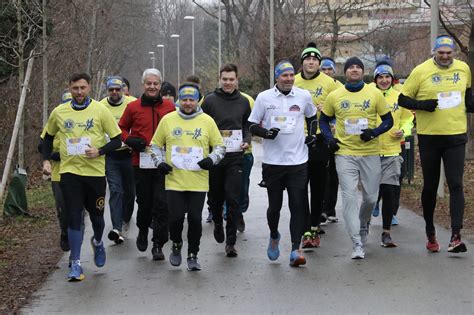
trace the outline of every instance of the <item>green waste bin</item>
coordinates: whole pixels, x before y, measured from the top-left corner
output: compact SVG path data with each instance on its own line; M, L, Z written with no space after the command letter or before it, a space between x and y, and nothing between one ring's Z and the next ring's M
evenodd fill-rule
M26 193L26 184L27 178L26 171L22 169L17 168L14 172L8 188L8 193L5 200L4 207L4 215L10 217L18 216L23 215L29 216L31 214L28 211Z

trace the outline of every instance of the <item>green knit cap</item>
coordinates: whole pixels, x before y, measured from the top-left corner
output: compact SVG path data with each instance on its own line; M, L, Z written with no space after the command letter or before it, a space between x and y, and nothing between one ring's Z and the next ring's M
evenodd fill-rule
M316 48L316 44L312 42L310 42L301 54L301 61L302 63L304 59L311 56L312 57L316 57L320 62L321 60L321 55L320 51Z

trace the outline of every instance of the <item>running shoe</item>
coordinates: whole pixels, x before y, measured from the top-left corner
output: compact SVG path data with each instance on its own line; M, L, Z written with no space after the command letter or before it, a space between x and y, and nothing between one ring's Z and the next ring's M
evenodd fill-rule
M338 222L338 218L335 216L328 216L327 221L328 219L328 222L332 223L336 223Z
M148 229L144 230L139 230L139 233L136 240L136 245L138 250L142 252L145 252L148 246Z
M93 250L94 256L94 262L97 267L102 267L105 265L106 259L106 255L104 246L102 240L97 246L94 241L94 236L92 236L91 239L91 245Z
M124 241L125 240L123 236L121 235L119 235L118 239L114 241L116 244L122 244Z
M211 223L213 220L213 216L211 212L209 212L207 217L206 219L206 223Z
M180 266L182 259L181 253L182 243L173 243L172 246L172 250L171 254L169 258L171 265L176 266Z
M119 231L116 229L112 229L108 234L108 239L115 242L115 241L119 239L120 235Z
M391 225L394 226L398 225L399 223L397 217L394 215L392 218Z
M448 252L455 253L462 253L467 251L467 248L465 244L461 241L461 237L459 234L455 234L451 239L451 240L448 246Z
M380 213L380 209L378 204L377 203L373 210L372 215L374 217L378 217Z
M397 245L393 242L391 238L390 233L386 232L383 232L381 238L381 246L383 247L390 248L397 247Z
M267 255L269 259L273 261L277 260L280 254L279 247L279 242L281 238L281 236L279 232L278 234L278 238L274 239L270 237L270 238L267 250Z
M320 235L322 234L326 234L325 230L323 229L319 226L315 227L311 227L311 231L313 231Z
M306 260L302 253L298 250L293 250L290 255L290 260L289 265L293 267L298 267L298 266L306 264Z
M353 251L351 257L351 259L364 259L365 257L365 253L363 247L363 245L359 243L357 243L353 245Z
M320 225L324 226L327 225L327 214L323 212L321 215L321 220Z
M237 230L242 233L243 232L245 231L245 222L243 214L240 214L237 219L236 226L237 226Z
M225 239L225 237L223 225L222 223L214 223L214 232L213 232L215 240L219 243L223 243Z
M426 244L426 249L431 252L439 252L441 248L440 245L437 240L436 235L434 233L427 236L428 240Z
M306 232L305 232L303 236L302 247L304 249L311 248L315 247L313 245L312 237L313 239L313 233L310 231Z
M312 231L311 240L313 248L318 248L320 245L321 239L320 235L316 231Z
M67 252L70 250L69 242L68 237L68 235L66 231L62 232L61 231L60 240L60 246L62 251Z
M201 270L201 266L198 260L198 259L197 255L193 254L189 254L188 258L187 259L187 269L190 271L197 271Z
M235 245L227 244L225 247L225 252L227 257L237 257L238 255L238 253L236 249L235 250Z
M79 260L73 260L71 264L70 271L68 275L68 281L72 282L76 282L84 280L85 277L83 273L83 269L82 268Z
M153 260L158 261L160 261L165 260L165 256L162 250L162 247L161 247L157 245L153 245L152 250L151 249Z

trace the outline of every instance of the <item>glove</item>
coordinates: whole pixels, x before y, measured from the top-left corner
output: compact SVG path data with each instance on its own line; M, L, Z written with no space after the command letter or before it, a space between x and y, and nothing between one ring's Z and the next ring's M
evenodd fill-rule
M278 134L280 130L279 128L272 128L268 130L264 138L266 139L270 139L271 140L275 139Z
M332 138L328 143L328 150L332 153L333 153L339 150L340 148L338 144L339 142L339 140L335 138Z
M133 149L137 151L142 152L144 151L146 147L146 143L144 139L143 138L135 137L131 137L131 136L126 139L125 144L126 144Z
M434 112L436 108L438 105L438 100L434 99L430 100L425 100L419 101L419 109L422 110L430 112Z
M167 175L172 171L172 167L168 164L164 162L161 162L158 166L157 168L159 172L163 175Z
M54 161L60 161L60 153L58 152L53 152L55 151L51 152L51 154L50 159Z
M316 141L316 136L314 135L308 135L310 136L306 136L305 140L305 144L309 146L310 148Z
M365 142L367 142L375 138L376 136L373 130L371 129L364 129L363 131L362 129L362 134L360 134L360 139Z
M209 157L206 157L197 163L200 167L201 169L206 170L210 170L214 164L213 160Z

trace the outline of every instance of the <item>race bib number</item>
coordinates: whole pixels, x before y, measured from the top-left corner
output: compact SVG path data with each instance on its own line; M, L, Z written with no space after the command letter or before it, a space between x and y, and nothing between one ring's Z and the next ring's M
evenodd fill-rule
M243 130L220 130L220 132L222 136L224 144L226 148L226 152L241 152L242 150L241 145L243 140L242 131Z
M459 91L453 91L449 92L444 92L438 93L438 109L442 110L456 107L461 104L462 100L461 92Z
M78 138L67 138L66 141L67 153L69 156L78 155L83 155L85 154L85 150L90 147L91 143L91 141L90 137L80 137Z
M177 146L173 145L171 149L172 149L171 154L171 161L174 166L179 169L194 171L198 171L202 170L197 163L203 159L203 147L193 147Z
M140 152L139 155L139 167L142 169L155 169L158 168L156 167L151 153L153 153L156 155L160 154L159 149L155 146L150 146L152 147L147 147L144 152Z
M345 133L348 135L360 135L364 129L368 129L368 122L367 118L350 118L352 119L347 119L344 121L345 129Z
M294 116L272 116L271 119L271 128L276 128L280 129L280 134L291 134L295 132L296 128L296 117Z

